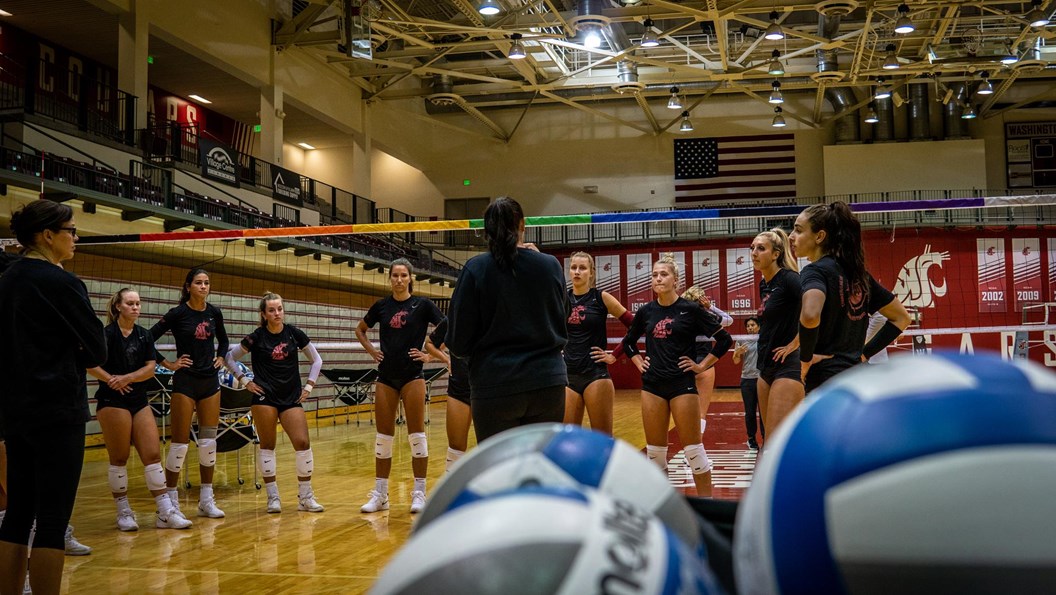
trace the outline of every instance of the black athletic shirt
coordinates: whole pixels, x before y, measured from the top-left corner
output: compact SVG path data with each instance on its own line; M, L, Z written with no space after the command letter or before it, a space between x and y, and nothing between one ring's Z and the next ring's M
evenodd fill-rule
M568 290L568 296L571 308L571 312L567 319L568 340L563 352L563 356L569 373L589 373L600 365L591 358L591 350L594 346L605 350L607 345L606 321L609 313L602 297L602 292L592 287L588 292L580 296L573 295L572 289Z
M830 256L826 256L804 267L800 275L803 293L814 288L825 292L825 301L821 316L818 339L815 349L815 354L832 355L833 363L856 364L860 362L870 315L891 302L895 298L892 293L875 281L872 276L868 275L869 291L868 300L858 291L852 292L849 281L836 261Z
M445 317L430 299L413 295L401 302L390 295L373 304L364 318L368 328L379 324L381 351L385 357L378 365L379 374L388 378L413 378L422 372L423 363L412 359L408 353L411 348L422 349L429 324L438 325Z
M757 314L760 327L758 343L758 368L763 369L773 365L773 351L792 342L798 334L802 299L801 281L799 273L788 269L780 268L773 278L768 282L763 278L760 283L761 305Z
M128 337L124 337L120 327L116 321L106 326L104 330L107 346L107 360L101 367L112 375L124 375L138 370L149 362L154 363L157 354L151 333L139 325L134 325ZM122 394L110 388L105 382L100 381L96 395L96 399L125 400L131 401L143 398L149 382L154 382L149 380L130 384L133 392Z
M450 363L448 382L448 390L450 394L460 397L468 398L470 396L469 373L468 366L464 360L451 354L449 357ZM446 318L434 330L430 336L430 340L433 345L439 348L446 343L446 337L448 326Z
M106 344L103 328L89 300L86 287L80 279L59 267L40 259L22 258L10 266L0 278L0 374L3 384L0 388L0 417L5 425L5 435L12 436L16 428L21 432L53 425L67 425L85 423L90 418L84 369L101 365L106 359Z
M180 370L197 376L217 375L217 370L213 363L218 353L226 355L229 347L229 342L220 309L207 302L204 311L196 311L184 302L169 310L150 330L155 342L170 329L177 347L177 359L183 355L189 355L193 362L191 366Z
M266 326L259 327L241 341L242 348L250 353L252 368L254 375L253 382L265 390L265 396L278 402L295 403L299 399L302 388L299 369L298 352L307 346L310 340L304 332L292 325L284 323L282 330L276 334L271 333Z
M682 355L695 359L698 355L696 337L704 334L716 339L710 354L720 357L727 352L733 339L721 326L721 320L703 309L700 305L680 297L669 306L662 306L655 300L644 305L638 310L623 342L624 351L630 356L638 355L637 341L644 334L646 338L646 353L649 358L649 367L643 375L643 380L651 381L677 379L687 374L677 364Z

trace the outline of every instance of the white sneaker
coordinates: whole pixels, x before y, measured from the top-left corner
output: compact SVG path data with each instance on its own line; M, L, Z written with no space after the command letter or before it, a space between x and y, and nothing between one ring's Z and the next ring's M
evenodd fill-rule
M267 504L266 513L281 513L281 503L279 497L268 497Z
M119 530L124 532L137 531L139 527L136 520L134 512L130 510L122 510L117 513L116 523Z
M317 512L322 512L325 510L323 506L316 501L313 493L309 492L308 496L304 498L299 498L298 511ZM387 503L385 505L387 508Z
M410 513L415 514L420 513L424 508L426 501L426 497L424 491L412 491L411 500Z
M155 526L160 529L186 529L192 526L192 522L184 517L178 509L172 508L167 516L158 513Z
M211 498L207 500L199 502L197 515L200 517L217 518L225 518L225 513L217 507L215 500Z
M361 508L361 513L371 513L389 509L389 502L388 495L381 493L376 490L371 490L369 494L370 498Z
M73 536L73 526L68 524L65 535L65 555L72 556L81 556L88 555L92 552L92 548L77 541Z

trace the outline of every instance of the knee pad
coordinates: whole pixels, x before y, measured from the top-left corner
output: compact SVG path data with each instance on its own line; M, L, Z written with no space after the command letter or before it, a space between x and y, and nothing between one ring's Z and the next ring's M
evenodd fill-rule
M108 475L109 485L112 493L116 493L123 494L127 493L128 485L127 469L126 466L120 466L110 465Z
M447 451L447 455L445 472L449 472L452 466L461 458L465 455L465 451L457 450L449 447Z
M275 477L277 468L275 450L260 449L258 452L258 465L262 476L266 478Z
M312 450L310 448L305 450L295 452L296 464L297 473L299 477L311 477L314 469L314 459Z
M647 445L646 449L649 460L658 466L661 470L666 472L668 468L668 464L667 460L668 450L668 446L661 446Z
M199 439L215 440L217 436L217 426L206 426L202 425L204 426L200 426L199 431L197 435Z
M702 444L697 444L689 445L684 447L685 457L694 475L699 475L711 471L713 466Z
M425 433L413 433L408 436L408 440L411 448L412 458L428 458L427 438Z
M169 450L166 458L165 469L176 474L180 472L184 463L189 447L188 443L170 443Z
M147 487L151 492L167 488L166 487L166 479L161 463L155 463L147 466L144 469L144 473Z
M209 467L215 466L216 459L217 447L215 439L205 438L199 437L198 443L199 461L202 466Z
M383 459L392 459L392 454L393 436L378 433L376 436L375 453L376 458Z

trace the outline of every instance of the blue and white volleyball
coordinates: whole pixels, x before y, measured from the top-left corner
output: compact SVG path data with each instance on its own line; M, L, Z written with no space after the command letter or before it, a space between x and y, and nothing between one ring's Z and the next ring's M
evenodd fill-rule
M509 430L491 438L458 462L435 489L417 523L416 530L423 528L445 513L458 498L488 495L524 486L541 486L580 489L584 487L597 490L640 507L655 515L692 548L700 547L699 525L695 515L680 493L676 492L664 474L639 451L627 443L601 433L570 425L552 424L537 424Z
M1007 362L995 355L940 354L894 357L888 364L858 367L835 378L806 399L769 441L751 485L738 511L734 542L735 575L740 593L1041 593L1056 589L1056 374L1030 362Z
M392 559L370 592L379 595L438 593L524 595L601 593L654 594L706 594L722 592L708 566L652 515L626 501L617 500L600 493L546 488L528 488L494 495L458 506L417 532Z
M226 366L222 367L218 370L218 380L220 385L232 390L243 390L248 382L254 378L253 372L242 362L236 362L238 373L244 377L241 384L237 378Z

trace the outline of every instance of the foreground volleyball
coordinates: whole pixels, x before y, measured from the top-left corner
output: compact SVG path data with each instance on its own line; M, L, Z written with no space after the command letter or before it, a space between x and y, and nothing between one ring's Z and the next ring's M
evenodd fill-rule
M531 485L580 489L586 487L632 503L655 515L670 528L690 547L697 548L700 544L698 521L682 495L674 490L663 473L640 452L628 444L601 433L570 425L538 424L509 430L489 439L461 460L435 489L416 525L416 530L420 530L444 514L460 498L485 495Z
M735 568L740 593L1051 593L1056 576L1056 375L1037 364L1005 362L995 355L938 354L930 356L902 356L880 366L862 366L837 377L810 396L770 440L737 516L734 544Z
M432 593L549 595L554 594L576 595L585 593L702 594L721 593L707 565L651 514L625 501L615 500L601 493L538 487L501 493L459 504L427 527L416 532L390 562L371 592L377 595Z

